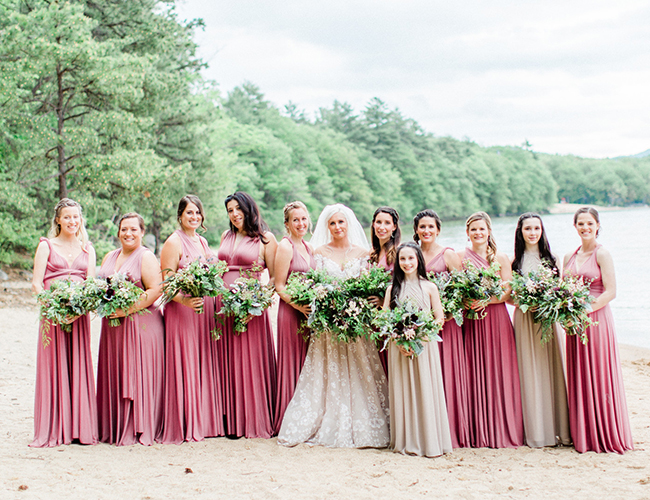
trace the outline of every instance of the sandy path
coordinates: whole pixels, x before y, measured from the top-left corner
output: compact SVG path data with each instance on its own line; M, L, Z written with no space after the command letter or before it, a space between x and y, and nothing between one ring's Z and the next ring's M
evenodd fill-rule
M32 449L28 447L33 431L33 394L37 340L36 311L32 308L0 308L0 420L2 427L0 442L0 499L65 498L77 499L240 498L449 498L472 499L502 497L509 498L618 498L633 499L650 498L650 454L646 449L650 434L650 350L621 346L624 375L636 450L623 455L589 453L580 455L570 447L536 450L524 447L517 450L461 449L436 459L401 456L385 450L355 450L300 446L290 449L278 446L275 439L231 440L220 438L193 444L119 447L102 444L97 446L73 445L50 449ZM98 322L93 321L93 347L96 355L98 340Z

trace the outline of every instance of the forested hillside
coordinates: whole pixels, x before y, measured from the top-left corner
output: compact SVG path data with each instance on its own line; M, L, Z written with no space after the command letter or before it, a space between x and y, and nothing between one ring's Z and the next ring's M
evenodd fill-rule
M486 147L424 131L417 123L375 97L360 111L338 101L308 117L292 102L280 108L266 100L260 88L247 82L223 96L217 83L203 81L193 35L202 22L180 22L174 11L174 0L88 1L55 2L7 0L0 7L0 262L14 262L18 255L33 252L40 235L45 235L55 200L66 195L82 202L90 233L100 256L114 246L115 223L120 214L134 209L142 214L159 247L175 226L176 201L185 193L198 194L206 206L208 238L214 245L227 224L222 199L236 189L248 191L259 201L265 218L277 233L282 230L281 209L287 201L303 200L315 217L326 203L340 202L351 206L365 225L378 205L394 205L406 220L423 207L434 208L445 218L463 217L479 208L497 216L531 210L542 211L563 197L567 202L623 205L650 201L650 158L594 159L541 154L520 146Z

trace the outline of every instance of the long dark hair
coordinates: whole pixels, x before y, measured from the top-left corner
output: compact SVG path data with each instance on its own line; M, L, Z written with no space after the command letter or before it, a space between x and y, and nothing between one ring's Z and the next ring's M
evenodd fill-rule
M225 202L226 209L229 202L236 201L244 215L243 229L248 236L254 239L259 238L264 245L268 243L264 237L264 233L270 230L262 218L257 204L251 196L244 192L238 191L226 197ZM230 230L237 233L237 228L230 221Z
M550 248L546 235L543 223L540 215L532 212L528 212L521 215L518 220L515 235L515 255L512 266L512 270L522 275L521 269L526 246L522 230L524 222L529 219L534 218L539 220L541 228L541 234L538 244L541 261L558 272L557 264Z
M420 280L427 280L426 266L423 254L419 246L413 242L406 242L398 247L396 251L396 259L393 274L393 278L390 301L390 308L393 308L397 306L397 297L398 299L406 275L399 264L399 255L404 249L409 248L414 250L416 254L418 262L417 273Z
M442 222L438 214L434 210L426 209L421 211L414 217L413 222L413 227L414 233L413 240L418 243L420 239L418 233L418 229L419 223L422 218L428 217L433 218L436 224L438 231L442 230L441 229Z
M372 263L378 263L381 250L381 246L378 238L375 233L374 227L374 223L377 217L381 212L390 215L396 228L393 232L389 240L386 244L386 262L388 266L394 263L396 258L396 247L400 244L401 238L401 232L399 226L399 214L395 209L385 206L381 207L377 208L373 215L371 227L371 232L372 250L370 253L369 261Z
M194 204L197 208L202 218L200 226L205 232L207 230L204 224L205 220L205 215L204 211L203 206L198 196L194 195L184 195L179 202L177 213L177 219L178 223L182 226L181 221L181 217L189 203Z

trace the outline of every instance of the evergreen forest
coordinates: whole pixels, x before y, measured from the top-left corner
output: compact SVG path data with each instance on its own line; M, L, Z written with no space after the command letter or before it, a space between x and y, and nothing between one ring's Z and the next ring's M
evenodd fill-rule
M116 221L127 210L142 213L157 251L175 227L178 198L190 192L199 196L205 206L208 241L215 246L228 223L222 200L237 189L249 192L258 202L265 219L277 235L283 233L282 208L288 201L303 200L315 219L325 204L340 202L351 207L366 227L377 205L394 206L406 221L422 208L433 208L445 219L462 218L479 209L496 216L531 211L544 211L559 200L604 205L626 205L650 202L650 158L593 159L537 153L527 142L521 146L482 147L471 141L438 136L378 98L371 98L363 110L338 101L308 117L294 102L279 107L265 99L263 90L248 81L224 95L216 82L206 81L200 73L205 64L198 56L193 34L202 28L201 20L181 21L175 10L174 0L4 0L0 5L0 263L29 265L39 237L46 235L54 205L60 197L70 197L82 203L90 237L100 257L115 247Z

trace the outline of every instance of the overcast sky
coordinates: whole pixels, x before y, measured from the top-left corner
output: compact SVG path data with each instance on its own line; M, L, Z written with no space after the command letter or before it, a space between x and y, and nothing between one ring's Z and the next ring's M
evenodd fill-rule
M203 18L207 27L196 35L201 57L210 64L204 76L219 83L223 94L247 80L259 86L268 99L280 107L291 100L313 118L319 107L330 107L335 99L352 104L359 112L372 97L378 97L436 135L470 139L481 145L520 145L526 138L536 151L594 157L609 157L634 154L650 149L650 3L646 0L515 0L317 0L221 0L180 0L178 11L181 19Z

